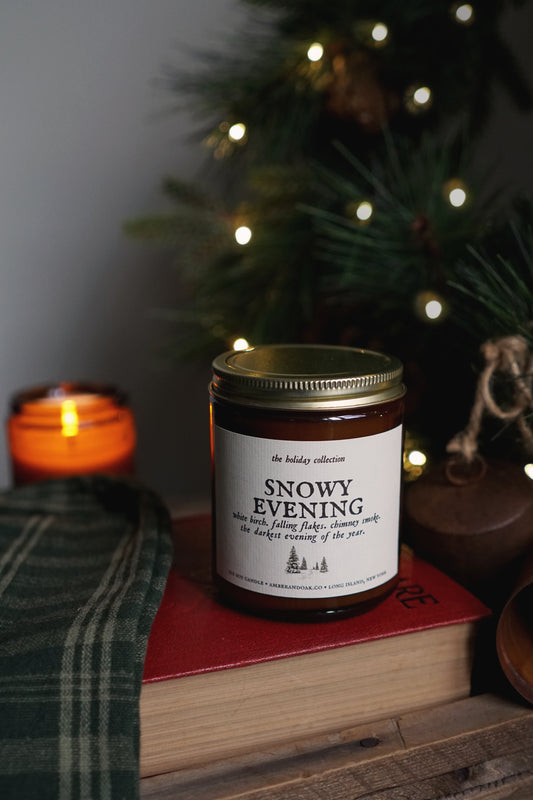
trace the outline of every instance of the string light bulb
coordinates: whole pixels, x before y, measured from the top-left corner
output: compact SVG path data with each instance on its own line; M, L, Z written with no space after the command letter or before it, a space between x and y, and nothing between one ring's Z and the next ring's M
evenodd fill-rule
M466 194L464 190L460 188L456 188L451 190L449 197L450 204L455 207L460 207L465 204L466 198Z
M443 298L437 293L431 290L427 290L419 293L415 299L415 309L418 316L424 321L430 323L439 323L445 318L447 311L447 307Z
M242 123L235 123L229 128L228 133L228 137L231 141L236 142L241 142L246 135L246 126Z
M321 60L324 53L324 49L321 43L315 42L310 45L307 51L307 57L309 61L313 62L317 62Z
M387 26L383 23L377 22L373 27L371 32L371 36L373 40L377 45L381 45L385 43L388 39L389 33Z
M463 4L455 4L452 8L452 13L455 20L457 22L460 24L467 25L472 23L474 18L474 10L471 4L461 3Z
M445 198L450 205L455 208L461 208L467 201L468 197L465 184L459 179L454 178L445 183L443 189Z
M230 156L234 151L236 145L243 145L247 140L247 129L245 124L241 122L231 124L227 121L222 121L218 126L204 141L207 146L213 149L213 155L215 159L219 160Z
M373 208L372 204L368 201L363 201L356 205L355 212L356 219L361 222L366 222L370 220L373 214Z
M427 106L431 99L431 90L427 87L423 86L415 89L413 93L413 102L417 105L421 107Z
M431 320L436 320L442 315L443 311L443 307L441 302L437 299L433 299L428 301L424 307L424 311L427 318Z
M239 245L243 246L249 243L252 237L252 232L250 228L245 225L241 225L235 230L234 235L236 241Z
M431 107L433 99L431 89L424 85L411 86L406 95L406 103L408 110L414 113L419 113L427 111Z
M250 346L247 340L243 337L239 337L235 339L232 346L233 350L240 351L248 349Z
M410 432L406 432L405 437L405 443L403 453L403 467L405 479L410 482L419 478L428 466L428 457L422 448L423 446Z
M232 126L228 121L222 121L212 133L208 135L204 142L207 146L213 150L213 158L220 160L230 156L234 150L234 144L245 142L246 127L240 123Z
M408 462L414 466L424 466L427 461L427 456L420 450L415 449L409 452L407 456Z

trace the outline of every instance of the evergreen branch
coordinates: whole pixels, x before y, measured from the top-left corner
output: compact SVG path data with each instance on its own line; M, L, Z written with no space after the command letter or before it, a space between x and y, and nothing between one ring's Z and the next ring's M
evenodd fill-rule
M349 341L351 337L399 342L411 361L435 342L434 366L452 350L457 296L479 309L472 317L501 319L502 326L520 323L531 310L528 294L532 282L525 274L513 281L517 255L503 250L500 261L489 246L481 261L477 256L494 196L483 207L469 166L475 139L489 107L493 82L498 75L520 103L526 98L518 66L498 34L499 19L510 0L486 0L477 6L473 25L458 25L450 13L450 0L335 0L242 0L251 17L220 51L195 54L200 69L188 75L168 69L165 79L170 90L191 113L203 137L214 144L208 161L216 175L212 196L173 178L162 187L171 211L127 224L130 235L173 247L177 267L188 291L186 312L165 317L176 325L185 351L230 345L232 335L245 335L251 342L294 340ZM429 287L441 291L451 311L441 330L426 327L411 314L415 295ZM459 176L469 185L470 204L455 210L442 198L443 183ZM433 106L418 113L405 100L407 89L422 81L433 91ZM251 243L242 249L233 241L233 221L243 211L254 231ZM371 21L383 21L391 35L382 48L366 39ZM347 209L362 199L371 201L374 212L368 224L359 224ZM244 122L247 130L244 143L231 143L224 132L232 122ZM307 46L315 40L324 44L324 56L313 66L307 58ZM462 116L466 134L443 135ZM469 260L473 283L457 270ZM517 249L524 263L530 242L524 239Z
M162 188L163 194L173 201L183 206L189 206L195 209L206 210L210 211L214 210L214 205L211 197L204 191L194 184L176 179L175 177L168 177L163 181Z
M381 181L373 171L369 169L341 143L337 142L335 146L344 157L345 159L377 194L385 201L400 208L401 207L392 193L387 187L383 181ZM345 186L347 182L343 182Z
M515 208L515 215L502 231L490 237L481 249L471 246L467 248L472 260L461 262L456 278L449 285L462 297L467 298L473 305L465 319L465 323L480 339L491 338L497 335L521 334L533 344L533 252L532 248L533 212L531 203L524 203Z

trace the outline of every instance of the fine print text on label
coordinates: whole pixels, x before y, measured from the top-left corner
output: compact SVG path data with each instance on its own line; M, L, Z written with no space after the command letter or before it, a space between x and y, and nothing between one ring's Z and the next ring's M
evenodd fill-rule
M226 580L244 588L270 595L305 598L350 595L379 586L397 573L401 443L401 426L381 434L355 439L310 442L270 440L233 433L217 426L215 430L217 571Z

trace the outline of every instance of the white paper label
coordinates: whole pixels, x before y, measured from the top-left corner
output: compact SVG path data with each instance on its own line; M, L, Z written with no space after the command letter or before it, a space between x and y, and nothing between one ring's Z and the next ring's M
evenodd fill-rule
M402 427L366 437L329 441L296 441L274 440L238 434L215 425L214 434L217 555L216 566L218 574L232 584L263 594L295 598L315 598L351 595L380 586L395 576L398 569L398 552Z

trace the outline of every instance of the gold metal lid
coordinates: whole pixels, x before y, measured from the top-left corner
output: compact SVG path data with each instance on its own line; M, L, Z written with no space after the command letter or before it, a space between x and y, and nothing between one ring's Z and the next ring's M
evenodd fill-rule
M214 397L240 404L268 408L311 410L352 407L387 402L401 397L406 391L402 383L403 366L396 357L369 350L338 346L282 344L258 346L241 351L228 351L214 359L211 391Z

